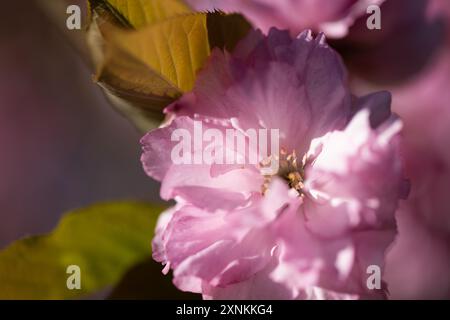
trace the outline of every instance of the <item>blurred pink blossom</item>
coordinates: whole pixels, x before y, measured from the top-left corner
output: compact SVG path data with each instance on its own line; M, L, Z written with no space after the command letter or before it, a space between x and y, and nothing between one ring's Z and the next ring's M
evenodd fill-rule
M294 36L306 29L312 29L316 31L323 31L329 37L334 37L338 38L346 35L348 31L348 27L352 25L356 18L365 14L367 9L371 5L379 5L385 1L383 0L279 0L275 1L271 0L186 0L194 9L201 10L211 10L218 9L228 12L238 12L243 14L253 23L255 27L261 29L265 34L269 31L271 27L290 30Z
M372 32L366 28L364 18L356 21L347 37L334 43L342 52L351 72L353 90L362 93L387 87L392 92L393 98L392 108L402 119L404 124L402 146L406 174L410 180L412 188L407 202L403 203L397 215L399 233L387 256L385 276L392 299L450 299L450 199L447 194L450 189L450 150L447 146L450 133L450 2L446 0L397 0L385 2L382 7L383 27L379 32Z
M403 152L405 156L407 172L412 184L411 195L398 214L399 236L388 256L386 274L390 289L394 298L409 299L450 299L450 199L448 195L450 188L450 149L448 148L450 133L450 2L443 0L429 1L427 8L431 19L440 19L443 25L443 34L439 45L423 70L412 78L393 89L395 110L404 118L405 123Z
M290 299L320 299L384 298L385 286L377 290L369 290L366 284L368 265L383 267L385 251L395 237L396 229L394 214L400 198L406 196L407 190L398 153L398 135L402 122L390 113L390 94L381 92L358 98L352 97L346 83L346 73L339 57L326 43L323 34L314 39L307 31L293 40L288 33L272 29L267 37L255 31L240 43L233 54L214 51L208 65L200 74L194 90L167 109L176 116L170 123L149 133L142 139L143 148L142 163L148 175L162 182L161 195L164 200L175 199L178 204L161 216L153 243L154 258L166 265L165 270L174 269L174 284L181 290L202 293L205 298ZM177 165L171 161L171 151L175 144L171 139L173 131L181 128L194 135L194 121L201 121L205 127L224 131L231 128L244 131L250 128L280 129L280 170L270 177L261 175L261 166L209 164ZM191 157L204 152L204 146L193 146ZM237 153L232 147L225 152Z

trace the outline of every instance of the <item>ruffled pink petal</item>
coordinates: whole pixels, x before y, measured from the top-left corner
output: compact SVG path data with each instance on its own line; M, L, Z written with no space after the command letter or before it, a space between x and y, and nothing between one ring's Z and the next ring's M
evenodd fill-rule
M275 267L277 266L278 262L276 257L272 257L272 260L266 266L266 267L247 280L238 283L232 284L222 288L208 285L205 285L203 289L203 295L204 299L225 300L291 300L296 298L296 292L295 292L284 285L271 280L270 275Z
M402 124L394 118L373 129L371 125L369 108L358 112L345 131L337 131L313 142L310 163L306 173L306 196L300 212L287 213L279 219L278 233L280 237L280 264L274 272L273 279L289 284L296 288L303 288L316 285L327 290L362 295L375 298L384 296L384 289L371 292L366 287L366 268L373 264L382 268L386 249L393 241L396 231L394 214L404 185L400 160L396 158L398 150L397 136Z
M313 158L306 174L306 189L308 193L308 198L305 202L305 211L308 221L308 228L312 231L325 237L335 237L355 229L371 227L380 228L395 228L394 213L398 204L398 200L404 194L405 182L402 178L402 164L398 156L398 133L402 126L401 122L394 117L374 130L370 126L370 109L365 109L358 112L347 128L343 131L336 131L314 142L320 150Z
M271 258L272 250L275 245L274 239L271 235L269 225L285 209L285 203L294 199L288 193L285 184L274 182L272 192L265 198L254 199L254 204L247 208L237 209L233 211L218 211L213 213L205 211L191 205L180 205L161 216L153 244L154 250L154 258L163 263L169 263L170 268L174 269L174 282L181 290L197 292L201 292L203 283L216 287L223 287L246 280L265 267Z
M280 262L270 276L273 280L284 285L292 290L297 294L300 294L302 290L319 284L323 276L338 279L340 269L349 271L353 261L353 256L351 242L347 238L337 239L331 241L323 240L309 232L306 227L306 222L301 210L293 206L292 210L286 210L282 216L278 219L274 229L277 239ZM341 259L346 260L336 265L339 252L344 252L348 251L345 257L341 255Z
M351 114L351 96L346 83L346 74L339 56L326 43L323 34L314 39L308 30L296 39L292 39L288 33L272 29L267 37L262 37L258 32L252 32L238 46L231 57L217 50L213 52L209 65L200 73L194 90L173 105L168 108L168 112L173 112L179 115L204 115L224 119L231 119L234 127L244 130L250 129L276 129L280 131L281 146L288 150L295 150L299 153L306 151L311 139L321 136L331 130L344 128Z
M178 197L189 203L196 205L201 208L212 210L216 208L231 209L245 204L252 194L260 192L263 179L258 170L253 167L245 166L226 166L228 170L218 171L215 164L205 164L202 158L200 164L193 164L197 155L203 156L207 143L197 146L192 139L202 139L202 137L195 137L194 121L201 121L203 126L203 132L210 128L218 129L224 137L226 128L231 128L220 122L213 123L204 118L193 119L186 117L178 117L166 126L152 131L142 138L143 154L141 159L145 170L148 175L162 182L161 197L166 200ZM190 164L175 163L171 153L179 142L171 139L175 130L185 130L191 138L191 150L189 154ZM239 154L238 150L227 148L218 141L215 146L218 149L224 149L223 154L231 152L237 160ZM240 189L235 189L238 184Z

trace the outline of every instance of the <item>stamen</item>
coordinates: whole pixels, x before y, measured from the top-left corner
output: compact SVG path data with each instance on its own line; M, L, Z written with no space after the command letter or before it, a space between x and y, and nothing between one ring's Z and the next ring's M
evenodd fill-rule
M296 154L295 149L292 153L288 154L284 148L281 148L280 152L279 163L279 169L276 175L284 179L288 184L290 188L296 190L299 196L303 196L302 190L304 187L304 168L306 161L305 155L300 162ZM274 175L264 175L264 181L262 187L262 194L264 195L268 191L271 180ZM270 166L272 158L272 156L260 162L260 166Z

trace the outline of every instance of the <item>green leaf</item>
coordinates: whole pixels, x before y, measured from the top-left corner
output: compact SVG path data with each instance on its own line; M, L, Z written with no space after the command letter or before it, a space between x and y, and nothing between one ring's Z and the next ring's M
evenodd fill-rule
M235 14L228 15L220 12L208 13L195 13L176 9L179 1L153 0L150 5L142 6L145 1L131 1L127 7L119 0L91 0L92 18L88 33L88 41L94 62L97 68L95 78L115 107L126 116L143 132L149 131L163 121L163 109L193 88L198 72L205 64L212 49L216 47L231 51L240 39L244 37L250 29L250 25L242 16Z
M176 90L183 92L191 90L194 84L196 73L203 65L210 53L208 34L206 24L206 14L190 14L168 19L135 32L119 31L112 33L107 37L114 53L109 56L114 58L120 51L141 62L151 71L155 79L147 83L155 94L159 96L166 95L176 97ZM105 68L111 67L111 59L105 63ZM167 83L165 87L161 82L165 80Z
M103 36L97 43L102 42L101 50L96 50L97 62L98 67L96 80L119 111L132 120L141 131L145 132L157 126L163 119L163 109L172 102L179 98L185 91L191 90L194 84L197 71L202 67L210 52L206 27L206 14L194 14L175 17L135 31L126 31L116 28L103 20L99 26L90 26L100 30Z
M124 202L95 205L84 209L76 210L64 216L55 230L47 235L30 237L16 242L0 252L0 299L61 299L74 298L98 291L103 288L116 284L129 269L148 258L151 254L151 241L156 220L163 207L142 203ZM68 290L67 280L70 275L66 273L69 265L76 265L80 267L81 273L81 289Z
M191 13L192 11L183 1L179 0L89 0L89 4L94 10L99 7L105 8L114 14L118 20L122 21L124 25L136 28L140 28L174 16Z

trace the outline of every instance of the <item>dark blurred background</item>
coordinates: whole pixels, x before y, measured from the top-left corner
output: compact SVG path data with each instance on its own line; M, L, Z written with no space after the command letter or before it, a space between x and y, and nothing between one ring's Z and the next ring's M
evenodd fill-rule
M112 109L97 86L92 81L92 69L79 41L84 31L72 31L68 39L64 21L58 21L58 13L50 6L60 2L62 6L65 0L19 0L2 2L0 13L0 248L28 234L38 234L50 231L65 211L102 201L118 199L141 199L158 200L158 188L155 182L145 176L140 164L140 135L128 121ZM86 10L83 0L71 0L71 4L77 3L82 5L84 18Z

